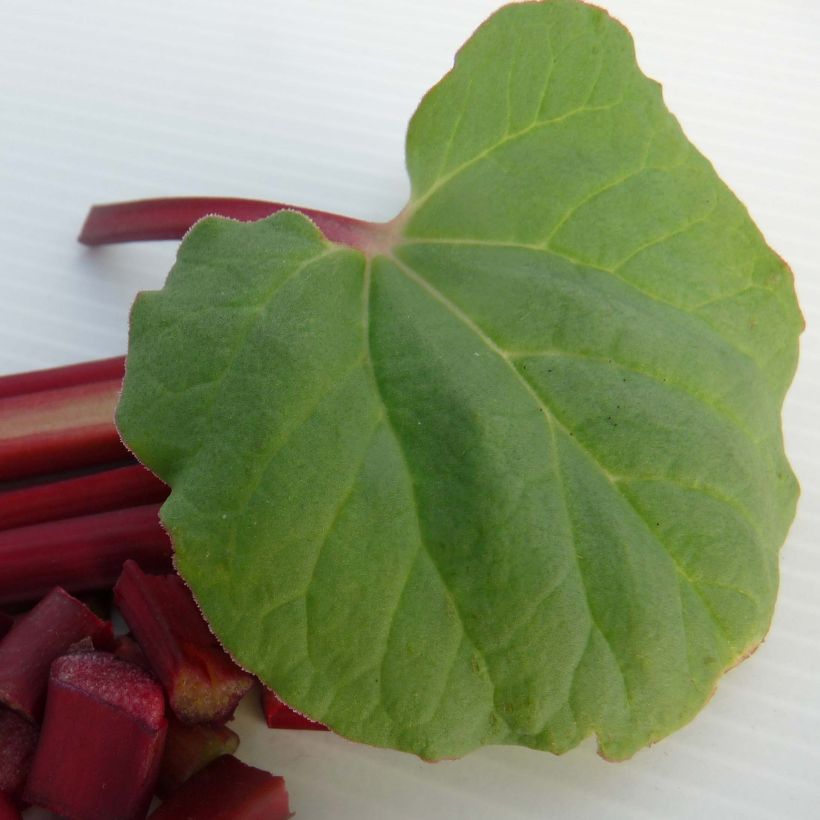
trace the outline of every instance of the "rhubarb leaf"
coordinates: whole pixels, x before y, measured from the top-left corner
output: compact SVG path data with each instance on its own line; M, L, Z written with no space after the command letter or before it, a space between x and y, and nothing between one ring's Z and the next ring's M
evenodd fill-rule
M769 249L748 215L665 108L659 86L638 71L629 33L599 9L569 0L507 6L488 20L459 52L454 69L426 95L410 124L406 149L413 196L397 220L365 231L357 249L328 242L308 219L290 211L250 224L208 217L188 233L164 290L141 295L134 308L127 374L117 421L128 445L174 489L161 514L175 544L177 564L225 647L294 708L349 738L437 758L461 755L485 743L515 743L562 753L594 733L604 756L620 760L688 722L708 699L720 675L754 649L768 630L777 587L777 555L793 515L798 487L783 453L779 408L794 371L801 320L788 267Z

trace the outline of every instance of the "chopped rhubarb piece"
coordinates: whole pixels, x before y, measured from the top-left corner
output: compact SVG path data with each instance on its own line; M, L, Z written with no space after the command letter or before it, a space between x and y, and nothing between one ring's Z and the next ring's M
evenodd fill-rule
M166 689L171 707L179 719L186 724L224 721L232 715L236 706L252 685L252 677L237 667L222 648L208 627L187 587L177 574L146 575L134 561L127 561L114 590L116 604L147 657L155 673Z
M0 791L0 820L22 820L22 816L17 807L13 804L9 798L4 795L2 791Z
M164 501L169 492L168 487L141 465L131 465L123 467L104 470L83 476L40 484L0 493L0 530L8 529L122 508Z
M218 758L191 778L151 815L151 820L268 820L284 820L292 816L284 779L243 763L233 756L227 755Z
M203 724L188 726L171 716L169 720L168 733L157 786L157 794L162 797L167 797L195 774L220 756L234 753L239 746L239 736L225 725Z
M111 620L113 605L113 590L98 589L93 591L80 593L76 594L77 599L81 601L102 620Z
M119 438L114 422L114 413L121 387L121 378L116 378L0 398L0 480L11 480L97 464L109 463L130 456Z
M10 630L14 623L14 618L10 614L0 611L0 639Z
M101 620L82 603L57 586L31 610L20 618L0 643L0 701L35 722L40 717L48 681L49 669L53 661L68 650L72 645L87 637L92 639L97 647L107 648L113 645L111 624Z
M148 673L107 653L96 652L66 655L56 660L51 668L46 708L41 733L24 793L24 799L72 820L141 820L146 816L159 770L167 727L164 698L161 687Z
M0 794L4 794L13 799L17 799L21 793L30 767L38 736L37 727L28 720L12 710L5 707L0 707ZM0 819L4 815L0 811Z
M147 505L55 521L0 532L0 605L35 600L57 584L73 592L110 588L118 578L125 559L134 559L147 569L161 571L168 569L171 563L171 542L158 520L159 505Z
M93 641L88 636L71 645L67 650L65 654L72 654L82 652L91 652L96 651Z
M130 634L120 636L116 639L113 654L120 659L133 664L147 671L152 671L150 664L143 651L135 639Z
M263 686L261 693L261 703L267 725L272 728L327 731L327 727L322 724L304 716L293 710L277 697L273 691Z

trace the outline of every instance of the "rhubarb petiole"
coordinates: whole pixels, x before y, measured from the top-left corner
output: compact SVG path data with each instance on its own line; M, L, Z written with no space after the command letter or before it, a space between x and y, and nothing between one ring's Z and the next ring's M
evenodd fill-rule
M0 639L10 630L14 623L14 616L0 610Z
M359 247L372 231L372 224L363 221L321 211L262 201L227 197L182 197L151 199L95 206L90 210L79 236L79 241L90 246L136 241L181 239L194 223L206 216L218 215L244 221L254 221L284 210L296 210L313 220L329 240Z
M13 627L0 642L0 702L15 710L30 720L37 721L41 714L51 663L73 645L87 637L92 639L97 647L107 648L113 646L112 624L101 620L83 604L57 586L30 611L18 619Z
M121 387L119 377L0 398L0 482L117 461L130 456L120 439L114 424L114 413Z
M171 716L169 720L168 733L157 786L157 793L164 798L176 790L191 777L221 755L233 754L239 746L239 736L225 725L201 724L190 726L183 724Z
M113 592L109 589L100 589L96 590L84 592L79 592L74 596L83 603L102 620L111 620L113 607Z
M22 820L22 815L18 809L10 799L0 792L0 820Z
M277 697L273 691L263 686L261 692L261 703L267 726L271 728L327 731L327 727L322 724L304 716L293 710Z
M186 724L223 721L232 715L240 699L247 693L253 682L252 677L237 667L221 647L205 622L189 590L177 574L151 575L144 573L134 561L127 561L114 590L116 604L148 659L153 670L167 691L170 705L178 718Z
M7 707L0 707L0 796L4 795L13 800L17 800L21 794L31 763L38 737L38 730L34 723ZM0 820L4 817L0 811Z
M132 558L148 570L163 571L170 567L171 549L170 541L158 518L159 505L153 504L50 522L0 532L0 605L36 600L55 585L59 585L71 592L110 588L118 577L124 562Z
M72 820L142 820L146 815L158 774L167 728L162 688L148 673L107 653L89 652L62 656L53 663L49 680L47 704L41 732L24 793L24 799Z
M149 662L137 641L129 634L117 636L112 653L121 660L131 663L147 671L152 672L151 667Z
M291 816L285 782L283 778L243 763L233 756L226 755L218 758L191 778L151 815L151 820L263 820L285 820Z
M164 501L168 494L168 487L141 465L130 465L69 479L55 481L0 493L0 530L15 528L53 520Z
M123 356L9 375L0 377L0 399L49 390L59 389L92 383L116 380L123 380L125 360Z

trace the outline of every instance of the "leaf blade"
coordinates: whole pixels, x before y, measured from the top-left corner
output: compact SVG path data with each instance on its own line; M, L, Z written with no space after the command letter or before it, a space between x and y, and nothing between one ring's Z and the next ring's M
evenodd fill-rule
M164 292L143 297L136 307L119 425L133 450L175 488L162 516L174 539L179 567L226 647L293 706L350 738L407 750L431 759L459 755L485 743L516 743L562 753L595 732L603 755L620 760L689 721L708 698L720 673L750 651L768 628L777 587L777 553L794 512L797 487L783 451L778 413L794 368L801 321L788 269L766 245L746 213L665 109L659 87L638 71L629 34L600 10L569 0L507 6L485 23L458 55L455 67L423 100L409 127L407 153L413 196L405 212L362 253L329 244L307 220L288 212L249 226L209 219L188 236Z

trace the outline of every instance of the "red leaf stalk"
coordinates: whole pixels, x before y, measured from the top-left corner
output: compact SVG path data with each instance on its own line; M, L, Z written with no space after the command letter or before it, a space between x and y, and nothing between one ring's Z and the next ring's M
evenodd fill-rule
M125 359L120 356L111 358L4 376L0 377L0 399L38 392L76 386L96 382L123 380Z
M22 816L20 812L11 800L0 790L0 820L22 820Z
M148 570L165 571L171 567L171 541L158 520L159 505L153 504L38 524L0 532L0 605L35 600L57 584L72 592L110 588L116 581L126 560L133 559Z
M11 480L115 461L130 457L115 428L114 414L121 387L121 378L114 378L8 396L0 400L0 481Z
M39 734L36 726L30 721L11 709L0 707L0 798L4 795L16 801L21 794L28 774ZM0 810L0 820L5 816Z
M6 612L0 611L0 639L10 630L14 623L14 617Z
M327 731L327 727L320 723L310 719L293 710L277 697L273 691L263 686L261 692L261 703L267 726L271 728L307 730Z
M124 467L111 469L75 478L50 482L0 493L0 530L8 529L115 509L165 501L169 492L169 488L142 465L131 465Z
M372 224L364 221L316 210L263 201L228 197L183 197L153 199L94 206L89 213L79 236L79 241L90 246L136 241L181 239L194 223L206 216L218 215L244 221L254 221L284 210L295 210L309 217L330 240L361 248L373 230Z

